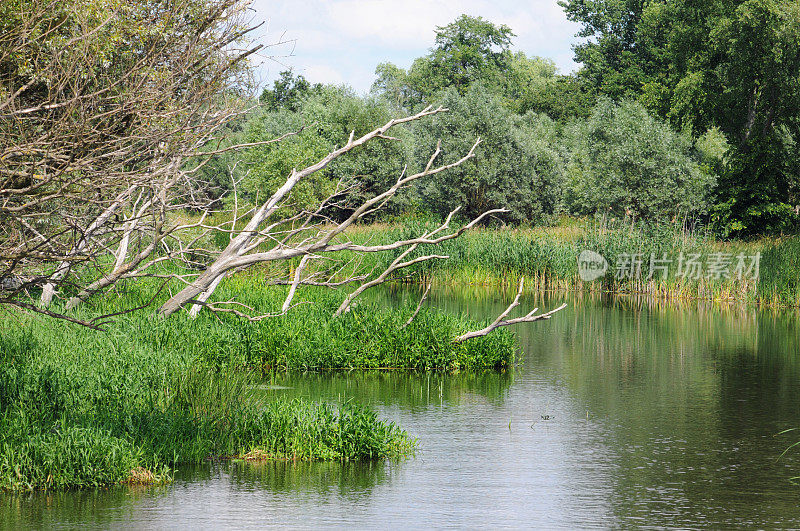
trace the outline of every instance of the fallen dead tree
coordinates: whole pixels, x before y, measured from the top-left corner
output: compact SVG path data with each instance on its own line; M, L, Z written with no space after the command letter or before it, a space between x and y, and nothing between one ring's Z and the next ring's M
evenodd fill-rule
M347 295L332 317L337 317L347 311L355 298L365 291L389 280L395 272L421 262L449 257L435 253L409 258L419 247L434 247L440 243L458 237L490 216L503 213L505 209L493 209L458 227L453 227L453 219L459 209L453 210L438 227L410 238L374 245L355 243L347 237L347 229L358 221L380 209L404 187L415 181L459 166L474 156L481 139L476 140L469 151L457 160L448 164L436 165L442 149L440 143L421 172L410 174L403 172L391 187L353 207L350 215L340 222L332 222L326 213L337 198L336 194L322 201L314 211L304 210L287 218L280 215L282 209L288 206L292 190L305 178L325 167L337 158L370 141L396 141L387 133L395 126L428 117L448 110L429 107L411 116L394 119L358 138L352 133L343 146L331 152L316 163L300 170L293 170L284 183L272 195L250 214L242 229L229 231L230 243L195 278L181 277L187 285L163 304L158 312L167 318L186 306L193 317L202 309L230 312L255 320L276 314L247 314L237 300L209 302L215 290L230 272L261 264L291 260L300 257L300 262L291 277L275 282L290 285L287 297L282 307L282 314L289 310L298 285L315 285L321 287L336 287L347 284L356 284L355 288ZM383 271L366 275L357 273L334 282L332 278L322 282L313 279L319 272L310 273L304 278L309 263L323 258L326 254L347 251L357 256L369 253L391 252L403 250ZM517 304L523 288L520 284L520 291L514 304L490 327L464 335L455 340L461 341L487 334L498 327L547 318L560 309L536 317L531 313L517 320L502 321ZM340 193L347 189L341 182Z
M352 287L332 317L346 313L355 299L367 290L388 281L405 268L425 261L447 259L434 248L506 210L492 209L461 225L454 221L459 209L452 211L440 225L410 237L380 244L360 243L348 238L348 228L385 207L401 190L415 182L452 169L475 157L480 138L458 160L439 164L442 144L438 144L422 171L401 173L394 184L370 197L355 199L347 194L353 187L352 176L342 176L334 193L312 208L297 210L292 198L296 186L349 152L371 142L396 142L391 129L447 111L431 106L413 115L395 118L357 138L353 131L345 143L309 166L293 170L268 198L253 208L240 213L234 174L232 222L224 226L208 221L222 204L207 197L201 170L214 154L280 141L297 131L263 142L222 147L224 125L248 113L249 100L239 94L248 82L247 58L259 50L243 38L254 29L244 18L247 0L186 0L166 3L154 0L91 11L79 10L82 0L36 2L25 0L18 6L0 6L8 30L0 34L0 285L0 302L95 327L108 316L85 322L47 308L69 291L64 312L121 283L156 276L184 285L158 308L165 319L186 308L192 317L204 309L259 320L291 311L298 286ZM236 301L214 301L214 293L227 276L259 264L282 263L299 258L295 271L271 282L290 286L280 311L263 312ZM363 257L375 253L398 253L383 271L364 271L357 267ZM345 275L345 265L332 271L313 267L335 254L348 253L353 268ZM545 318L528 315L525 321L504 320L510 308L494 325L457 340L484 335L501 326ZM222 250L205 245L212 233L225 233L229 241ZM174 264L171 272L155 272L162 264ZM169 31L153 31L151 26L170 24ZM347 215L332 219L332 208ZM426 248L434 250L416 257L413 253ZM34 76L24 64L36 65Z

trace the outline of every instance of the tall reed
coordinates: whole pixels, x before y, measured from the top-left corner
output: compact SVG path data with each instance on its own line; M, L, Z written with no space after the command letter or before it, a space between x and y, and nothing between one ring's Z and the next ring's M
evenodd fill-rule
M593 291L648 294L659 298L680 299L732 300L758 304L800 306L800 277L797 273L799 237L750 241L717 241L702 231L686 231L673 224L650 225L599 220L572 220L565 226L534 228L490 228L473 230L459 238L445 242L437 247L437 253L449 256L447 260L431 261L416 265L403 273L408 280L480 284L516 284L521 275L529 279L528 284L532 289ZM402 225L369 227L365 226L353 232L353 237L377 243L413 236L435 225L431 222L412 221ZM591 250L606 258L610 266L604 277L588 282L581 279L578 268L578 257L583 250ZM760 257L758 277L750 273L738 275L735 270L739 255L743 255L746 267L757 253ZM681 255L687 260L695 254L702 265L700 274L678 274ZM726 275L715 275L708 267L717 255L726 256L729 262ZM368 256L366 267L380 267L388 264L394 256ZM665 256L669 261L666 277L659 268L650 276L650 259L657 267ZM622 267L628 256L642 262L637 271ZM430 251L420 248L418 255Z

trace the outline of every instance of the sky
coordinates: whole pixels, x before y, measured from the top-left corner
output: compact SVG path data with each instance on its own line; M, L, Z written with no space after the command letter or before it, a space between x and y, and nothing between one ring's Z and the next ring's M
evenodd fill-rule
M407 69L415 58L427 54L434 43L436 26L446 25L462 14L482 17L496 24L507 24L515 34L513 50L553 59L563 74L576 70L571 47L576 41L577 25L567 20L556 0L460 0L253 0L255 21L266 23L259 29L259 42L269 46L264 52L257 71L262 86L267 86L289 67L312 82L348 84L362 94L368 91L374 79L375 67L382 62L390 62Z

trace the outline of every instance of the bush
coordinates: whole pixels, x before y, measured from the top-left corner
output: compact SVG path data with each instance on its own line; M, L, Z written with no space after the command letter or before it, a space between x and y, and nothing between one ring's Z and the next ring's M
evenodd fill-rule
M274 192L285 180L294 168L300 169L318 162L332 150L345 144L352 131L357 138L395 118L395 113L385 100L376 98L361 98L345 87L325 86L319 88L300 100L297 110L282 107L255 111L244 127L243 137L246 142L264 141L304 128L300 134L289 137L278 143L252 148L245 156L247 164L241 168L246 174L242 182L242 190L246 198L265 197ZM315 207L337 189L338 183L354 187L347 195L351 203L376 195L394 184L408 162L412 148L413 138L409 132L400 127L393 130L392 136L402 138L403 142L379 139L357 149L301 182L292 192L294 204L298 207ZM398 212L402 206L409 203L409 195L401 194L383 211L390 214ZM341 214L333 211L333 217Z
M649 115L641 104L627 100L618 105L606 98L602 98L587 121L574 123L567 129L566 140L569 157L567 168L567 196L570 210L577 214L605 214L619 218L630 217L651 221L687 216L694 217L707 212L709 196L717 179L714 174L702 171L689 139L674 132L669 125Z

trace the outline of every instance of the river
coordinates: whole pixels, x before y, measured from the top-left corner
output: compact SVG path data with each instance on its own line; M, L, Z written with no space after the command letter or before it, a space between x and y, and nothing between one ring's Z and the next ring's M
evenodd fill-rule
M1 496L0 527L91 528L338 526L380 528L435 527L537 527L541 528L676 527L800 527L800 488L790 478L800 475L800 446L780 458L782 451L800 438L800 432L777 435L783 430L800 426L800 320L797 313L701 303L665 304L646 299L530 294L520 309L570 304L549 322L530 323L515 329L524 354L513 371L502 374L466 374L346 373L274 376L264 383L265 392L330 401L353 400L368 404L419 439L417 456L397 462L348 463L220 462L178 469L172 485L66 493ZM513 295L499 291L442 288L432 292L429 304L485 318L499 314ZM419 294L402 290L386 295L388 305Z

